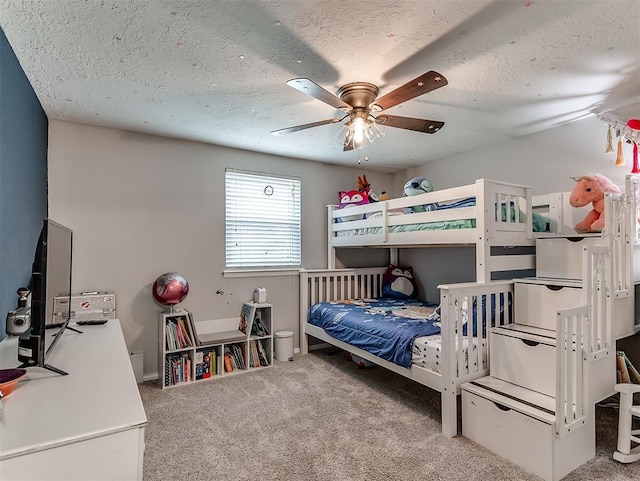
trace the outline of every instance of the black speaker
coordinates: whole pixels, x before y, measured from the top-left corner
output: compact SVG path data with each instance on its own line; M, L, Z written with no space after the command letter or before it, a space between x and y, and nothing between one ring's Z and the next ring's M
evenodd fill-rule
M20 335L28 331L30 327L30 308L26 307L22 307L8 312L6 320L6 333L9 335Z

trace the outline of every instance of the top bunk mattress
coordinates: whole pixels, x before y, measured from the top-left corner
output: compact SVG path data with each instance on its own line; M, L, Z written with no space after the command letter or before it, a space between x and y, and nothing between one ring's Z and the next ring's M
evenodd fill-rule
M323 329L328 334L335 338L366 351L388 361L407 368L412 365L412 345L415 338L422 336L428 336L440 333L439 310L436 305L415 300L401 300L389 298L332 301L315 304L309 308L308 322Z

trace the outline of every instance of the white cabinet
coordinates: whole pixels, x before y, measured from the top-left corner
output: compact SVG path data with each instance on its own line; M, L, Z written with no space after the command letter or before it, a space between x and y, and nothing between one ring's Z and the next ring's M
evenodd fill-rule
M273 333L272 308L270 304L250 302L243 304L240 317L195 321L190 313L183 309L159 313L159 375L162 388L166 388L221 377L271 366L273 351Z
M0 429L0 479L12 480L58 479L73 480L142 479L145 428L147 421L119 321L111 318L105 325L79 326L82 333L66 330L47 361L69 374L62 376L38 367L30 367L14 391L3 400L4 407ZM0 343L0 369L17 367L17 337L6 337ZM47 337L55 333L47 331Z

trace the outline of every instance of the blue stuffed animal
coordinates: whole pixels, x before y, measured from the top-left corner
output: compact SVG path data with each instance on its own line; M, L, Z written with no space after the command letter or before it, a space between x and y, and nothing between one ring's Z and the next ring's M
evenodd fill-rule
M414 177L405 183L403 190L403 196L412 196L430 192L433 192L434 188L430 181L423 177ZM436 208L436 204L427 204L423 205L419 205L405 208L405 213L420 212L435 210Z

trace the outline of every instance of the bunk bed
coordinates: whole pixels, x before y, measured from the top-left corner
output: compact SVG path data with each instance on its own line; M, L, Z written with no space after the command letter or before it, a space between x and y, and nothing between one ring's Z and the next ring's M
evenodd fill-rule
M496 251L496 247L535 246L537 234L533 231L533 213L545 215L556 234L568 234L568 226L573 218L566 193L538 197L533 201L528 187L481 179L470 185L427 194L350 208L349 216L362 214L363 220L339 221L345 214L330 206L328 210L329 269L300 270L300 295L301 353L309 352L307 335L331 344L440 392L442 399L442 433L448 436L457 436L457 400L461 384L488 375L489 326L503 326L514 322L510 304L513 297L513 280L492 280L493 273L535 268L535 255L517 250L513 254ZM408 368L336 338L319 325L309 322L307 315L321 303L338 304L345 300L367 300L381 298L384 268L335 269L335 249L341 247L386 247L391 248L457 245L475 245L477 259L476 282L440 285L439 321L440 333L416 337L411 345L412 363ZM622 309L617 312L611 310L599 314L596 335L600 339L610 330L605 326L618 315L630 320L617 337L623 337L637 331L633 318L634 284L640 283L640 225L638 221L639 177L628 175L624 194L606 196L607 224L602 237L607 255L599 255L611 263L607 294L617 299L629 298L628 302L618 302ZM419 205L456 203L471 198L474 205L453 209L434 210L418 213L405 213L404 209ZM464 226L439 230L392 228L398 226L461 221ZM603 279L582 279L586 291L604 297ZM592 308L594 304L603 305L603 297L596 301L585 297L584 302ZM500 215L501 206L508 206L506 215Z
M480 179L471 184L413 196L399 198L341 209L336 206L328 206L328 269L336 268L335 249L350 247L383 247L396 248L409 247L474 245L476 250L476 282L488 282L494 272L535 269L535 259L532 253L515 250L505 251L498 248L535 245L534 230L534 217L536 221L537 230L545 230L532 207L530 187L485 179Z

